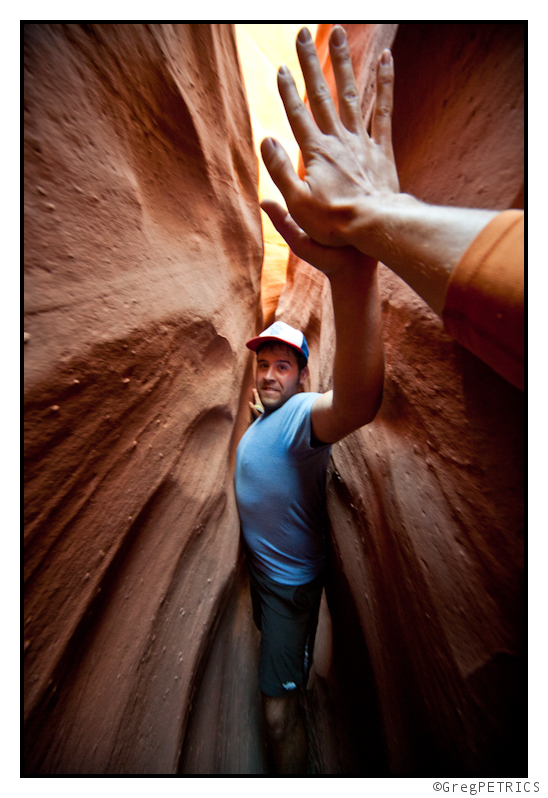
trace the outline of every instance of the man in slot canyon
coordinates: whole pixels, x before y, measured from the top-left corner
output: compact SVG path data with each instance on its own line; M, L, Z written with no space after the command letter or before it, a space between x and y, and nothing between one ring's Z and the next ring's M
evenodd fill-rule
M278 320L246 345L257 353L256 388L264 410L244 435L238 448L235 476L235 487L250 576L254 620L261 632L259 671L270 768L278 774L303 774L307 772L307 742L300 691L305 690L311 663L323 581L327 524L325 497L326 472L330 457L331 444L374 418L381 401L384 367L375 261L360 269L359 290L351 291L356 265L351 256L346 261L345 275L332 286L337 338L332 391L323 394L299 391L307 375L308 346L303 333ZM358 320L355 310L365 301L370 312Z
M333 366L333 389L325 393L302 393L302 386L308 375L308 345L302 332L278 320L246 345L257 353L256 386L264 411L245 432L238 448L235 476L236 495L249 567L254 619L261 632L259 671L270 770L280 774L303 774L307 772L307 741L301 699L311 663L323 581L326 527L325 484L331 444L373 420L381 404L384 375L384 359L376 261L352 247L325 247L313 241L295 227L283 233L296 254L323 272L330 279L336 332L336 347Z

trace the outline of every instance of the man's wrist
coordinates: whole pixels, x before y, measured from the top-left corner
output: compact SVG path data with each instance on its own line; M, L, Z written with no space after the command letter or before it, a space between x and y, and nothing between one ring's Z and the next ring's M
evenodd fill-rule
M382 262L389 260L392 252L398 247L399 240L405 230L419 214L422 203L410 194L388 192L384 195L377 195L374 200L370 197L365 198L357 204L355 217L348 230L348 241L363 253Z

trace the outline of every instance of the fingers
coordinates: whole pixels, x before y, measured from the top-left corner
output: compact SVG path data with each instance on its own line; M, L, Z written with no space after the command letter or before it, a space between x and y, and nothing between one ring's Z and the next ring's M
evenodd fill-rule
M312 239L297 225L289 213L277 203L271 200L264 200L261 204L262 209L268 214L274 226L284 239L294 253L299 257L322 271L326 272L326 267L332 266L333 253L341 251L330 247L323 246Z
M329 39L329 47L337 89L339 112L340 118L343 124L349 131L356 133L364 131L359 97L345 31L341 26L334 26Z
M306 248L307 242L311 241L304 231L297 225L289 213L281 206L277 203L271 200L264 200L261 204L261 208L267 213L276 229L282 236L291 249L300 257L306 260L301 253L303 246Z
M264 410L263 406L258 393L256 389L252 389L253 395L253 401L248 402L248 405L251 411L254 418L258 418Z
M339 127L339 122L335 107L328 87L326 83L313 40L307 28L303 28L297 37L296 48L306 86L308 102L315 120L320 130L326 134L335 133Z
M308 109L299 95L294 79L289 69L284 65L279 67L277 78L278 88L286 113L289 122L296 140L301 150L305 149L313 142L317 135L317 129Z
M392 125L394 74L393 60L389 49L384 49L377 63L377 92L375 106L373 113L371 127L371 136L374 141L379 144L385 155L393 160L392 141L391 129Z
M299 200L307 191L307 187L298 176L287 154L282 146L275 139L267 138L261 142L261 152L263 160L272 179L284 197L288 206Z

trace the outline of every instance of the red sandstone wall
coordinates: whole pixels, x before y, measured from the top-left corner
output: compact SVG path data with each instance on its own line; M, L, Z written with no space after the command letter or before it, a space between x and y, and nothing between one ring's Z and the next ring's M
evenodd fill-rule
M255 154L232 25L30 25L25 30L25 661L26 769L33 773L176 773L189 707L213 633L234 582L239 529L233 497L228 455L240 403L241 381L249 362L243 342L257 330L262 243Z
M329 492L334 571L329 591L334 646L321 675L316 675L315 694L336 696L355 743L347 773L423 775L435 767L477 776L490 770L523 775L524 716L523 613L523 395L445 334L440 319L398 278L381 265L380 277L387 370L382 408L375 422L334 446ZM378 55L392 37L396 74L394 145L402 189L430 202L503 209L514 205L523 188L523 26L503 24L412 24L395 26L347 25L366 120L371 107L372 69ZM329 289L322 275L291 256L286 287L280 299L277 316L304 329L312 346L310 390L328 390L334 341ZM325 57L326 30L321 25L317 36ZM330 619L324 614L322 624L329 631ZM323 66L330 77L327 57Z

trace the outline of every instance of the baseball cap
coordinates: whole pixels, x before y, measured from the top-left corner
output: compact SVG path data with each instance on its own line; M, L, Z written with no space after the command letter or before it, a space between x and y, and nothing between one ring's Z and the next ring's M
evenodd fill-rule
M246 346L253 351L256 351L259 345L268 341L277 341L291 346L296 349L308 360L309 352L307 341L303 333L282 321L276 321L258 336L246 342Z

